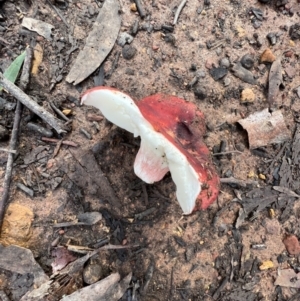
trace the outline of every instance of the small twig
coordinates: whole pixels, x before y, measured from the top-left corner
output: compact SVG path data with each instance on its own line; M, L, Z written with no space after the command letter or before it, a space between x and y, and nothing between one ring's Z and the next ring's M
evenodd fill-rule
M220 182L226 184L236 184L241 186L242 187L247 187L247 185L258 185L258 182L253 180L241 180L231 177L227 178L220 178Z
M40 139L45 142L58 143L61 141L61 140L53 138L43 137ZM62 143L64 145L76 147L80 146L79 145L71 141L67 140L63 140Z
M174 17L173 25L176 25L178 18L181 12L187 1L188 0L183 0L178 7Z
M145 295L147 291L151 280L153 276L155 265L154 267L154 263L153 258L152 258L146 272L145 276L145 280L144 285L141 291L142 295Z
M109 79L116 68L117 68L119 59L121 54L121 53L122 52L118 51L115 56L114 61L113 61L111 69L105 74L105 78Z
M67 27L69 28L69 25L66 20L56 7L52 4L50 0L46 0L47 2L57 14Z
M63 140L62 138L57 144L54 150L52 157L52 159L55 158L59 151L61 147Z
M92 138L92 137L90 133L86 130L82 128L80 128L80 132L85 135L85 137L89 139L90 141Z
M3 187L3 192L2 197L0 203L0 229L1 231L4 216L8 199L9 197L9 190L11 181L13 162L14 158L14 154L10 153L9 152L6 168ZM15 114L14 121L9 149L14 150L16 149L18 137L21 118L23 106L18 100Z
M227 275L222 281L221 283L215 292L212 297L214 299L212 300L216 300L218 299L221 292L228 282L229 280Z
M20 79L20 86L21 90L25 91L28 85L29 81L31 68L33 56L33 50L30 46L26 48L26 54L22 70L22 73Z
M139 14L141 18L144 18L146 15L145 11L142 5L140 0L134 0L135 3Z
M18 152L15 150L11 150L3 148L0 148L0 151L7 152L8 153L15 154Z
M40 134L41 135L45 136L50 138L51 137L53 136L53 132L52 131L41 126L31 122L28 122L26 126L27 128Z
M33 197L34 195L34 191L21 183L17 183L16 186L24 192L28 194L29 196Z
M135 214L134 218L137 220L140 220L156 211L156 208L154 207L152 207L142 212Z
M67 116L63 114L63 112L56 107L53 102L50 102L50 105L53 110L63 119L68 122L70 120Z
M169 296L169 300L173 300L174 290L173 285L174 285L173 281L174 283L174 266L173 266L171 271L170 280L170 289Z
M233 150L231 151L222 152L218 153L214 153L213 156L225 155L228 154L235 153L242 154L242 152L241 151Z
M40 106L35 102L26 94L19 88L14 84L5 78L4 77L2 72L0 72L0 85L4 87L7 91L23 104L30 110L33 112L46 122L52 127L60 134L62 133L66 133L60 120L56 118L50 113Z

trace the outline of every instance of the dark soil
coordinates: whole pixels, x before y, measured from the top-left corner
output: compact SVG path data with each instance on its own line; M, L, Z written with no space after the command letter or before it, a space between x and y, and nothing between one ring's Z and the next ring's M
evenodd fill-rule
M50 129L44 122L25 109L23 113L18 153L16 157L9 202L18 204L30 209L34 215L30 231L22 238L3 238L4 229L0 240L4 245L15 244L31 249L37 261L49 276L52 272L51 243L59 236L59 246L69 244L94 248L104 240L116 245L136 244L140 247L100 253L97 264L105 276L117 271L123 276L133 271L132 284L138 283L137 300L162 300L283 301L300 300L298 289L274 286L279 269L292 268L298 273L300 265L299 256L288 254L282 241L288 233L300 237L299 219L300 211L298 198L287 193L274 190L272 186L281 186L300 194L299 167L299 113L300 105L299 42L300 7L298 1L237 1L208 1L188 0L175 27L171 26L177 8L181 1L154 0L141 2L148 16L143 19L130 9L132 2L120 0L122 21L121 30L135 36L130 46L115 45L105 61L90 77L76 86L67 83L65 79L95 20L103 1L53 1L68 23L68 28L47 1L0 1L0 70L4 71L17 56L28 46L41 45L43 59L36 75L32 75L26 93L51 113L57 115L50 105L51 100L61 110L70 109L71 129L64 137L53 132L53 138L64 139L76 143L78 147L62 145L54 157L56 145L42 140L41 135L27 128L29 121ZM137 100L157 92L174 95L195 103L206 117L207 131L205 142L212 153L239 151L212 157L220 177L240 179L246 185L223 184L217 201L206 210L183 216L175 196L175 186L169 174L161 181L152 185L143 183L133 172L133 163L141 142L130 134L106 121L96 109L80 105L80 94L97 83L117 88ZM236 121L269 107L281 110L292 140L251 150L246 133ZM260 63L260 56L267 47L281 60L283 81L274 104L268 103L268 76L271 63ZM4 134L0 138L0 147L8 149L8 138L13 124L15 99L3 90L0 94L0 121ZM0 289L5 291L10 300L18 300L25 292L23 282L31 280L0 269ZM100 211L104 219L92 226L53 228L54 223L75 220L79 213ZM21 27L23 16L35 18L52 24L54 28L51 41ZM246 77L236 76L230 68L244 57L245 63ZM248 87L256 94L253 102L241 102L241 92ZM0 152L0 183L4 180L7 153ZM31 198L16 186L21 182L35 193ZM121 300L133 300L131 287ZM273 265L264 271L259 267L268 260ZM139 22L137 34L133 28Z

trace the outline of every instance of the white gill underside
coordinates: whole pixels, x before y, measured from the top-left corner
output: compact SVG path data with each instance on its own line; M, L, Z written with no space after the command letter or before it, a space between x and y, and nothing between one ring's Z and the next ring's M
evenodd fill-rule
M139 109L130 97L120 92L112 90L99 89L91 92L83 96L82 101L83 104L93 106L99 109L108 120L122 128L134 134L135 137L141 136L141 146L134 163L134 170L137 176L147 183L151 183L161 180L169 169L177 188L176 195L184 214L190 214L195 206L195 202L201 190L201 184L195 171L191 166L184 155L167 139L161 134L155 131L150 123L144 118Z

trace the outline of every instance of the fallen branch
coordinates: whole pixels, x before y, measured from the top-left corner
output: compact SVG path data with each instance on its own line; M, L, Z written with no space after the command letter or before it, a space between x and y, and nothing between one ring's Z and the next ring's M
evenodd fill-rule
M19 88L14 84L5 78L4 77L2 72L0 72L0 85L4 87L7 91L23 104L30 110L46 122L60 134L62 133L66 133L66 132L63 128L63 123L62 125L61 121L56 118L42 107L40 106L35 102L26 94Z
M4 216L8 199L9 197L9 191L11 180L14 155L13 153L9 153L6 168L3 187L3 192L2 197L0 203L0 229L1 231ZM14 121L11 138L10 142L9 149L13 151L16 149L18 137L21 118L23 107L22 103L18 101L15 113Z

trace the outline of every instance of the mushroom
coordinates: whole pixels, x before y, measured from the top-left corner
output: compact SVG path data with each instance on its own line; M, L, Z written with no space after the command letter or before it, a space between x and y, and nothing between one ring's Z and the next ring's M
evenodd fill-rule
M96 87L86 91L83 95L81 103L98 108L109 121L141 138L141 145L134 163L134 171L137 176L147 183L151 183L161 180L169 170L176 185L176 195L184 214L189 214L196 210L205 209L216 200L219 192L219 179L211 159L209 151L202 139L205 132L205 123L203 114L193 104L174 96L158 94L153 95L136 102L128 95L113 88L105 87Z

